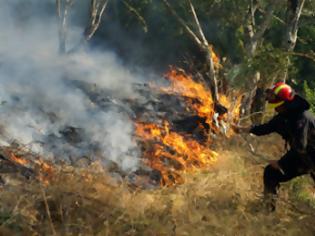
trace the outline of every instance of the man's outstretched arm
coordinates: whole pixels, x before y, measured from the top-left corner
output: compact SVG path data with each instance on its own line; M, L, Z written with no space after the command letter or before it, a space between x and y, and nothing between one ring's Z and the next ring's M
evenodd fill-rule
M257 136L266 135L276 131L277 121L278 123L278 119L279 118L275 117L273 119L268 122L264 124L251 126L247 126L247 127L236 125L232 125L233 130L237 133L251 133L257 135Z

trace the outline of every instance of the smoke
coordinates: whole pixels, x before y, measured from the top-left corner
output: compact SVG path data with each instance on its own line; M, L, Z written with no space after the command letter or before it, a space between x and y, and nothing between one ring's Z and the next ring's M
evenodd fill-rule
M58 49L58 32L55 19L49 16L45 17L43 9L55 10L46 6L54 7L51 2L41 8L39 14L34 14L37 4L32 4L32 14L24 14L21 21L21 14L15 10L19 1L0 1L0 24L2 31L0 37L0 108L1 142L8 144L14 140L47 157L63 159L87 156L94 159L99 158L105 162L112 161L116 163L125 171L131 171L136 169L139 163L139 152L137 146L132 137L133 123L127 110L115 105L115 101L120 101L137 96L130 85L143 77L129 71L112 52L81 52L71 55L61 56L57 53ZM82 33L82 29L72 29L72 35L78 35ZM76 44L69 39L69 43Z

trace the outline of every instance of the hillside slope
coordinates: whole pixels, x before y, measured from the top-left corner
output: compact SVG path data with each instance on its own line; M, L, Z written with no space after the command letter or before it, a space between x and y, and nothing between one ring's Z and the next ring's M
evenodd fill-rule
M63 166L59 166L58 170L48 184L40 183L34 180L27 180L15 174L2 176L6 183L1 187L0 202L0 229L1 235L116 235L313 235L315 231L314 221L315 217L312 196L312 184L308 177L299 178L284 185L281 190L276 213L269 213L265 211L261 202L263 162L248 152L247 145L241 138L237 137L232 140L222 141L218 151L220 155L218 163L211 169L184 174L185 183L177 186L148 189L136 188L127 184L122 178L109 176L97 162L86 168ZM252 138L251 141L259 153L265 152L266 156L280 155L283 150L282 143L276 142L277 136L261 139Z

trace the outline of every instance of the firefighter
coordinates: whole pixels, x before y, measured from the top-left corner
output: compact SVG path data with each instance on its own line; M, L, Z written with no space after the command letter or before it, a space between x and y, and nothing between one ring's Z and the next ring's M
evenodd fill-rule
M280 160L273 160L265 167L263 179L264 183L264 198L266 205L269 210L274 211L275 207L277 193L280 183L288 181L298 176L309 174L314 178L313 172L315 164L315 117L309 112L310 104L303 98L294 92L290 86L282 82L278 82L271 88L266 90L266 100L268 101L269 105L273 107L277 113L270 121L264 124L248 127L234 126L234 129L239 132L248 132L259 136L269 134L274 132L280 134L288 146L288 151L282 156Z

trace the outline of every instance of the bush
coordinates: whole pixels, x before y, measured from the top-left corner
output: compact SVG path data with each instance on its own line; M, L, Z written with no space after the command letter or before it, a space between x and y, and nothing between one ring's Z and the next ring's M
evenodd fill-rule
M310 87L306 81L304 83L304 90L306 98L310 103L311 104L311 108L312 112L314 112L315 114L315 88L311 88L311 85Z

